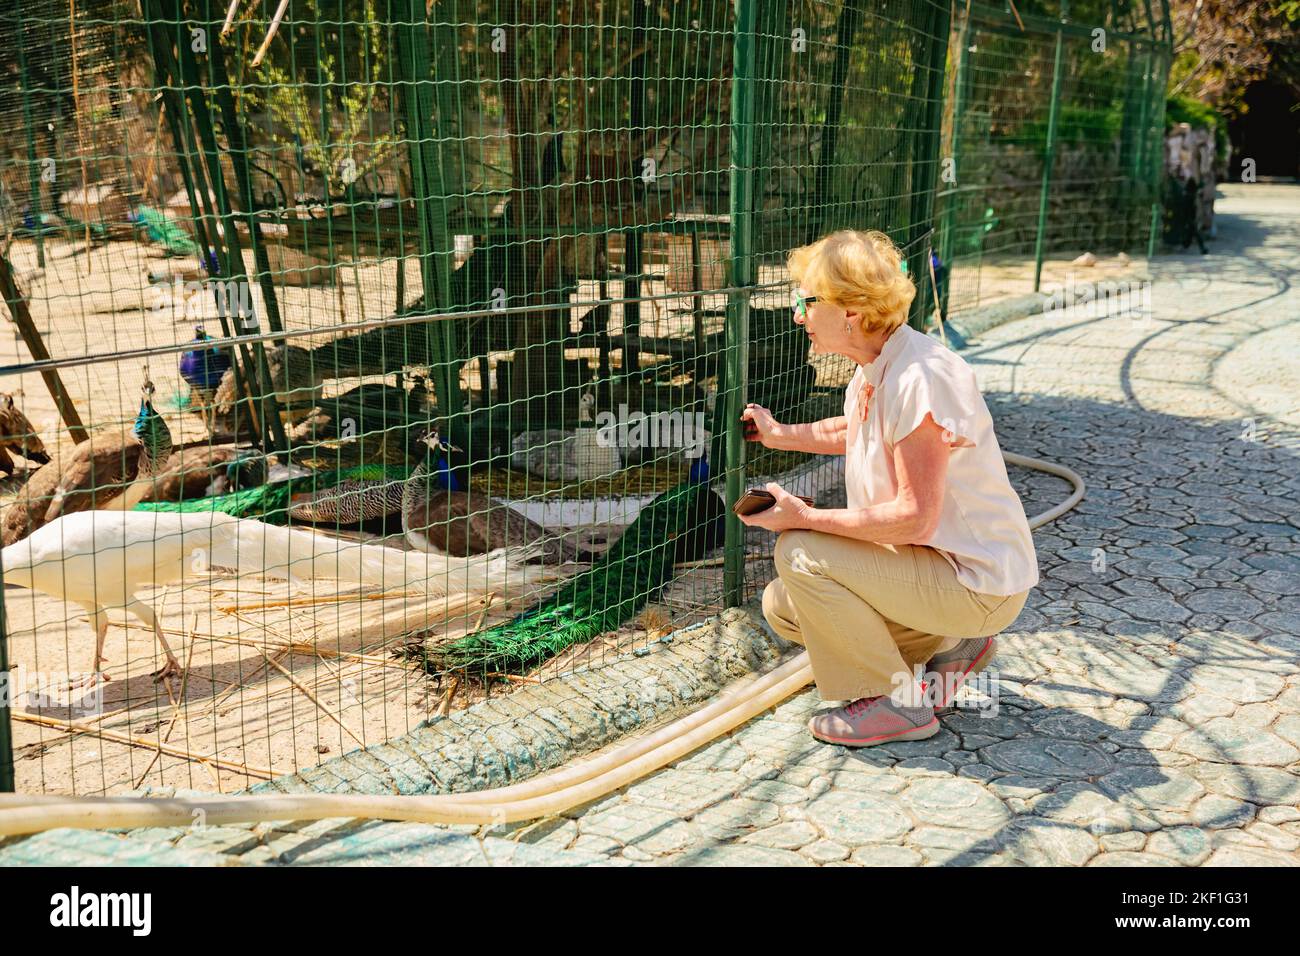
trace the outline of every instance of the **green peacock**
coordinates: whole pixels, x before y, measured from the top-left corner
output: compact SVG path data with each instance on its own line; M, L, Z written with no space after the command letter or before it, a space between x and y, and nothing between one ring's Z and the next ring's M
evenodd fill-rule
M617 628L638 613L673 577L675 563L699 558L722 543L726 507L718 494L710 489L707 455L694 462L687 480L662 494L644 507L624 533L589 569L572 577L557 591L509 621L445 644L430 635L408 643L403 652L431 674L472 667L483 671L516 673L528 670L573 645L586 642Z

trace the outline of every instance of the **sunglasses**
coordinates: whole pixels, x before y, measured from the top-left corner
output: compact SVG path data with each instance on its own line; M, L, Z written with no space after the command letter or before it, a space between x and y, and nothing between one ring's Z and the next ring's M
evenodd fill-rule
M818 297L814 295L804 295L798 288L791 291L791 309L802 319L806 319L809 306L818 301Z

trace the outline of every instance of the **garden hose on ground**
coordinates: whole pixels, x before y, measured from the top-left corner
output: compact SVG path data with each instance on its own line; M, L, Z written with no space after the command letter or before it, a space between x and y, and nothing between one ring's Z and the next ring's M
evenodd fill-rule
M15 794L0 795L0 836L28 834L56 828L92 829L208 825L336 818L358 818L442 824L494 825L556 815L599 798L673 762L785 700L812 681L812 670L804 651L775 668L732 685L712 703L648 735L623 742L604 753L522 783L487 791L423 796L391 796L318 794L258 795L203 798L82 797ZM1073 492L1064 502L1028 519L1032 530L1071 510L1085 495L1084 481L1072 469L1053 463L1004 452L1007 463L1059 476L1072 483Z

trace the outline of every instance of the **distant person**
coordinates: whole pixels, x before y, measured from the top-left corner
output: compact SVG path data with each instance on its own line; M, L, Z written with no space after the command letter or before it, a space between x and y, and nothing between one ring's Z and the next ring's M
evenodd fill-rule
M916 287L901 270L900 252L883 233L842 230L790 253L788 266L797 287L792 298L795 322L805 328L816 351L847 356L859 366L846 390L843 415L805 424L782 424L757 404L743 410L752 439L774 448L844 456L848 508L812 508L774 483L766 485L777 504L741 520L779 533L774 556L778 576L763 593L764 616L779 635L806 646L821 697L846 703L810 719L812 735L828 743L862 746L930 737L940 730L934 709L950 705L959 683L987 666L994 654L994 636L1016 620L1039 576L1031 534L1021 502L1010 484L989 413L971 368L956 354L905 323Z
M1199 197L1202 183L1193 176L1186 176L1181 188L1181 220L1183 228L1182 249L1187 250L1195 240L1202 255L1208 252L1199 225Z

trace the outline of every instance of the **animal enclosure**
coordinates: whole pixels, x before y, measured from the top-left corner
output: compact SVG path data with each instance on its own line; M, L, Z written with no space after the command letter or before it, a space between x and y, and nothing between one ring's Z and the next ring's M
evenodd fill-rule
M840 462L747 444L738 415L752 401L788 422L838 415L852 365L815 353L791 317L787 251L837 228L880 228L898 244L917 289L910 320L924 329L966 265L993 249L1024 254L1025 236L971 222L975 207L1010 196L989 142L1032 151L1052 138L1028 118L986 129L982 154L962 99L1027 65L991 51L963 74L957 45L994 12L931 0L604 2L436 0L33 0L0 22L0 287L14 335L3 338L3 545L7 710L0 710L0 782L31 792L112 794L151 784L230 792L380 742L497 695L631 655L756 594L770 575L771 534L746 530L728 509L745 488L774 479L824 506L843 501ZM1085 241L1145 242L1146 160L1127 153L1158 120L1154 112L1097 147L1123 153L1083 235L1056 232L1048 253ZM1136 68L1104 73L1113 104L1151 96ZM956 136L959 174L956 193L942 180L945 152Z

